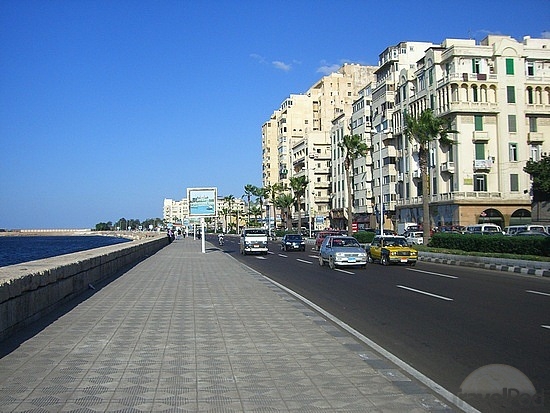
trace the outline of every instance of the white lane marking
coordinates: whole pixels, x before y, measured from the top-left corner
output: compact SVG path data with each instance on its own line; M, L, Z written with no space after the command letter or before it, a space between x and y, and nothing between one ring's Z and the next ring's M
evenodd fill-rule
M270 251L266 252L269 254L276 254Z
M314 264L310 261L307 261L302 259L296 259L297 261L308 264Z
M282 254L278 254L278 256L286 258L289 256Z
M263 256L258 256L255 258L262 260L266 260L267 258Z
M454 301L454 299L438 295L430 293L420 290L415 289L408 287L400 285L397 285L397 287L418 293L426 295L443 300L450 301Z
M550 325L541 325L541 327L548 329L550 329Z
M318 259L320 257L317 255L309 255L310 258L313 258Z
M546 293L532 290L526 290L527 293L536 294L545 296L549 296L550 298L550 293Z
M352 272L345 270L337 268L333 269L336 271L337 271L352 275L356 275L354 274L356 273Z
M459 277L455 276L444 274L433 272L421 270L417 269L407 268L409 271L413 271L427 274L454 279L459 279L457 278Z
M460 399L455 395L402 360L387 350L336 317L311 301L292 290L262 274L257 272L261 276L280 288L303 302L325 317L341 327L355 337L402 369L428 387L443 398L455 406L459 406L461 411L465 413L482 413L470 405L465 401Z

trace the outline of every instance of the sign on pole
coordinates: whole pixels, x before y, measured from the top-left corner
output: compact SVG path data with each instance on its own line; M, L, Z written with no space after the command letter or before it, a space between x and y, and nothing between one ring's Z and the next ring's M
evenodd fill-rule
M206 236L205 223L205 218L213 217L217 217L217 188L187 188L187 197L189 205L189 218L200 218L201 226L201 235L202 253L205 253L205 240Z

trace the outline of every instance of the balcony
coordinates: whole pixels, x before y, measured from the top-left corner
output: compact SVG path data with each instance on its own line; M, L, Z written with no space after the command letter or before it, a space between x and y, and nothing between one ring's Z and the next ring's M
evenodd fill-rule
M396 157L397 152L394 146L387 146L389 147L384 147L382 150L382 158L395 157Z
M443 172L452 173L450 174L455 173L455 167L454 162L445 162L440 165L440 171Z
M479 160L477 159L473 161L473 166L474 170L490 170L492 167L493 162L491 158L484 160Z
M544 134L541 132L529 132L528 135L528 143L540 143L544 142Z
M473 134L472 140L475 141L487 141L489 140L489 136L487 131L474 131Z

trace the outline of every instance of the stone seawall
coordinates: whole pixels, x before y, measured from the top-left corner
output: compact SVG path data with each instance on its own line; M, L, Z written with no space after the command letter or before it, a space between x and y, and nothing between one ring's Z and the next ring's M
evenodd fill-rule
M0 267L0 342L18 330L26 326L99 283L134 265L143 259L154 254L168 244L168 238L164 235L151 238L147 238L70 254L3 267Z

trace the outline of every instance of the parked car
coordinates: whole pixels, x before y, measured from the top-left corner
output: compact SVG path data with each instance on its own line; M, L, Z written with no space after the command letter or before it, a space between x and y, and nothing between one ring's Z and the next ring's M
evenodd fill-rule
M342 235L340 231L332 230L327 230L325 231L319 231L316 236L315 245L315 250L319 250L323 241L327 236L331 235L335 236Z
M525 231L517 232L511 236L533 236L546 237L550 236L550 234L536 230L527 230Z
M468 234L496 235L500 235L504 234L501 227L495 224L489 223L480 224L468 226L466 229Z
M383 236L377 235L373 240L368 248L367 255L367 260L370 262L378 261L383 265L388 265L391 263L405 263L413 266L416 265L418 258L418 252L409 245L405 237L399 236Z
M409 232L406 236L407 243L410 245L422 245L423 243L423 232L419 231L415 231L413 232Z
M535 231L543 233L546 232L544 226L542 225L534 225L528 224L530 225L518 225L510 226L506 227L504 231L506 235L515 235L518 233L526 231Z
M326 262L332 270L337 266L360 266L364 268L366 267L367 259L367 255L365 251L354 237L344 236L328 236L324 238L319 251L319 265L324 266Z
M305 251L305 241L301 234L287 234L282 237L281 243L281 249L285 251L294 250L298 250Z

